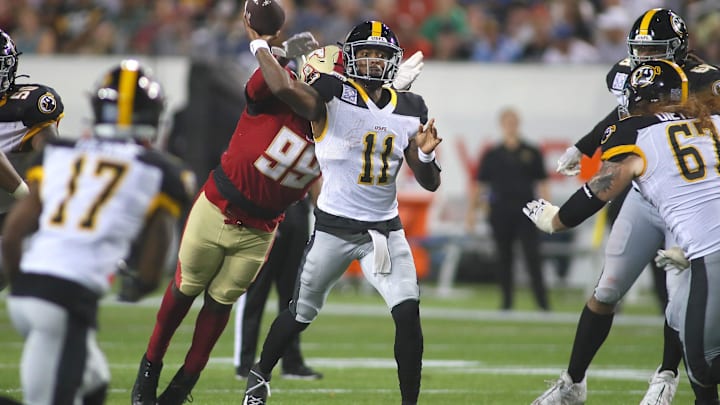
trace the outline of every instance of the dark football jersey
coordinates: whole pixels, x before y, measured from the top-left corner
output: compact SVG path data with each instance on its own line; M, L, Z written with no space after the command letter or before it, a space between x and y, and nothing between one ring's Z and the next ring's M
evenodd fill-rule
M720 68L716 66L704 63L700 63L689 58L683 67L688 79L690 91L696 93L709 91L716 96L720 96ZM606 129L618 119L618 114L617 109L614 109L587 134L577 142L575 146L585 155L591 156L600 144L600 142ZM606 77L606 83L609 91L617 96L621 95L628 77L631 71L630 60L626 58L615 64L608 73Z
M30 139L47 125L56 125L63 115L64 107L61 98L52 88L38 84L24 84L16 86L0 100L0 150L5 153L30 151Z
M218 168L211 173L203 188L208 199L226 213L232 208L232 219L240 221L245 225L267 231L273 230L282 217L282 212L291 204L303 198L311 185L320 175L320 169L315 157L310 122L294 113L292 109L272 94L258 68L253 74L246 85L247 106L240 118L226 151L222 154L220 167L235 189L241 193L241 198L265 212L278 214L262 216L254 215L247 210L236 210L219 188L216 179Z

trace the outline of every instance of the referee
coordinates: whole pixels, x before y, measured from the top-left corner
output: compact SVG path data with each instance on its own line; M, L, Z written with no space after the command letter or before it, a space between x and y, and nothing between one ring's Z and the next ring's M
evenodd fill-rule
M498 255L498 278L502 294L501 310L512 310L514 301L513 246L516 240L520 241L531 283L531 287L538 307L545 311L549 310L547 294L541 270L541 259L539 250L540 238L539 233L534 224L522 215L522 209L528 201L536 199L536 190L541 198L548 198L548 188L546 182L547 175L541 153L537 148L524 141L519 132L520 119L518 113L512 108L504 108L499 115L499 122L502 134L502 142L490 149L482 158L475 179L475 184L470 193L466 227L469 232L474 232L476 213L479 209L486 211Z

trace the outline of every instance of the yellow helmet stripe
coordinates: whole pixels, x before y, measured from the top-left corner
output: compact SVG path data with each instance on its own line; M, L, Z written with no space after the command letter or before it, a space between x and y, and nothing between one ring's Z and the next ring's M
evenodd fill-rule
M132 123L133 103L134 105L135 92L137 85L137 79L138 73L137 69L131 69L124 65L121 67L118 88L118 106L117 125L131 125Z
M661 8L656 8L650 10L646 12L641 21L639 28L639 35L649 35L649 26L651 21L654 16L660 9Z
M382 34L382 23L378 21L372 21L371 34L372 36L376 37L380 37Z
M689 87L687 75L685 73L677 64L664 60L660 61L663 62L672 67L678 74L681 79L681 103L685 103L688 98L689 91L688 87Z

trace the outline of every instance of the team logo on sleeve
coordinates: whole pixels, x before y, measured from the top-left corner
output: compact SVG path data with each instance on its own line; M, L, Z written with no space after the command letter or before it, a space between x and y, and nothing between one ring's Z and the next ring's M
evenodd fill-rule
M49 114L55 111L57 107L57 103L53 94L49 92L47 92L41 96L38 101L38 108L42 113Z
M343 85L343 91L341 97L341 99L348 102L353 104L357 104L357 99L358 95L357 90L347 85Z
M612 125L608 127L605 129L603 136L600 141L601 145L607 142L610 137L616 130L616 125Z
M625 73L617 72L613 80L612 88L616 90L623 90L628 76L629 75Z

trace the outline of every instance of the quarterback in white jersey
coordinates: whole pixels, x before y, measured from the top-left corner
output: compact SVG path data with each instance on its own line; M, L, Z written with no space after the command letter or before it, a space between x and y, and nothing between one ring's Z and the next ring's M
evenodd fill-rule
M668 323L680 333L689 378L701 387L714 387L720 380L720 317L720 227L720 163L718 129L720 125L720 116L708 113L719 111L712 95L699 95L689 99L687 76L679 66L669 61L653 61L644 63L632 70L626 90L628 112L632 115L609 126L601 142L603 163L598 173L559 208L543 200L534 200L523 211L542 231L553 232L575 226L594 213L634 181L642 194L659 212L668 228L690 261L690 267L666 311ZM696 404L717 403L717 390L713 398L697 398Z
M29 194L12 207L4 226L5 238L2 245L4 267L10 279L9 313L15 327L25 338L21 367L21 378L24 404L42 405L77 404L91 405L104 403L110 375L108 365L96 341L98 301L108 290L110 277L118 270L118 263L127 256L133 243L139 247L137 269L130 270L137 296L150 292L158 283L177 219L192 197L192 173L174 159L149 147L156 134L164 98L159 84L134 60L126 60L103 77L92 97L95 120L93 137L76 141L49 140L28 171ZM27 247L23 250L23 242L27 236Z
M410 92L396 91L390 87L402 58L402 50L394 33L380 21L367 21L354 27L345 39L342 49L345 76L315 72L305 75L306 83L288 80L282 69L269 52L267 42L272 36L259 36L246 22L251 48L272 91L290 99L289 105L299 114L312 122L316 156L323 174L323 183L315 214L315 230L301 265L294 299L289 308L278 315L264 343L260 360L250 371L243 404L265 404L268 395L270 375L292 337L304 329L316 318L332 288L353 260L358 260L368 281L381 295L390 309L395 325L395 352L402 403L408 405L417 404L420 387L423 341L419 312L419 290L412 255L398 215L396 177L403 161L407 161L417 180L427 190L434 191L440 186L440 169L435 160L434 151L440 141L432 119L428 122L426 105L421 96Z

